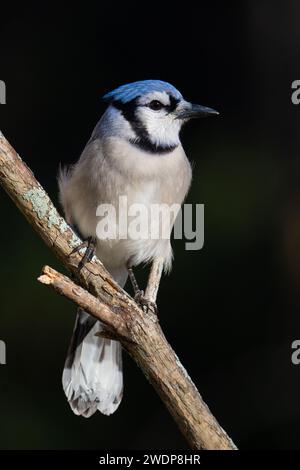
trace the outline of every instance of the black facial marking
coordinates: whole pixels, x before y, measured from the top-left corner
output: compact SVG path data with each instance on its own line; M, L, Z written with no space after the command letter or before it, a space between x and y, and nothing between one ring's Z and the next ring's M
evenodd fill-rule
M125 118L130 124L137 137L136 139L130 139L131 144L140 148L147 152L155 154L163 154L168 153L174 150L178 145L157 145L152 143L149 137L147 130L143 124L138 118L136 114L137 102L139 97L138 97L126 103L118 100L112 102L113 106L120 110ZM163 107L169 109L172 105L173 111L176 107L178 102L174 97L175 103L170 100L170 105Z
M111 103L114 107L120 110L127 121L131 123L136 120L135 114L135 110L137 106L137 98L134 99L126 103L124 103L120 100L116 100Z
M169 95L170 103L170 104L166 106L166 110L167 109L169 113L173 112L176 108L180 100L171 95Z

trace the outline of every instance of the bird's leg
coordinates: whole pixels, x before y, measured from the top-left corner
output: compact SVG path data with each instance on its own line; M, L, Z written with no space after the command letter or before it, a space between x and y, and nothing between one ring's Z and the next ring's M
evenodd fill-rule
M93 257L95 253L96 247L96 238L91 236L90 236L79 245L72 250L69 256L73 255L75 253L80 252L81 249L86 248L85 252L80 262L79 261L78 269L81 270Z
M127 268L128 274L134 291L134 295L135 297L141 294L142 293L143 295L143 291L140 290L134 273L133 270L132 266L129 264L128 263Z
M134 292L134 299L138 305L140 305L143 309L146 308L146 310L151 309L153 312L157 314L157 307L155 303L150 300L147 299L144 294L144 291L139 288L132 266L128 263L127 268L129 276Z

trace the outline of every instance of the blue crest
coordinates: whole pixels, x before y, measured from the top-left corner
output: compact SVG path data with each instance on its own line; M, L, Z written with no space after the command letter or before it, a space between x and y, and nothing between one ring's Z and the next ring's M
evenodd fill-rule
M166 82L158 80L143 80L123 85L104 95L102 99L109 101L121 101L122 103L126 103L142 95L157 91L170 93L171 95L178 99L182 99L182 96L176 88L170 84Z

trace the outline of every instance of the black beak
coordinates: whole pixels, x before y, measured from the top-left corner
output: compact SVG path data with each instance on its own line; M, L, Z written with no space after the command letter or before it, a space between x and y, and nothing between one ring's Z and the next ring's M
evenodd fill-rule
M176 119L188 119L206 117L220 114L215 110L211 108L196 104L191 104L189 103L188 105L180 110L178 110L177 114Z

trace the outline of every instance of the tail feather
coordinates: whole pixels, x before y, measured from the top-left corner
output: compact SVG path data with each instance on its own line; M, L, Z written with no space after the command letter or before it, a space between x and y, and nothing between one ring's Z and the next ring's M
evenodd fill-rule
M85 312L79 309L77 316L73 334L68 353L63 374L62 381L64 390L71 407L74 413L88 418L98 410L107 415L112 414L117 408L121 402L123 389L122 360L121 346L119 342L95 336L102 329L102 325Z
M101 323L82 310L78 309L75 325L64 368L62 379L63 387L71 408L76 415L80 415L88 418L98 410L106 415L112 414L118 407L121 401L123 392L122 353L121 344L117 341L106 339L95 335L103 329ZM127 270L126 266L122 266L116 269L109 269L113 277L122 287L125 285L127 277Z

